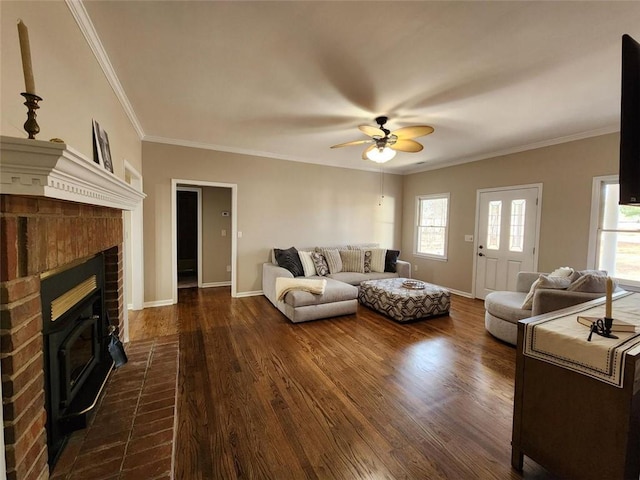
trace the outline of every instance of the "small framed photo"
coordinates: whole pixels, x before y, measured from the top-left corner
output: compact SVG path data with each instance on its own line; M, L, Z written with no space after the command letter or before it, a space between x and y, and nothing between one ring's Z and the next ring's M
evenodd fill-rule
M113 173L113 165L110 150L108 135L106 131L102 129L97 121L93 120L94 148L94 161L102 166L111 173Z

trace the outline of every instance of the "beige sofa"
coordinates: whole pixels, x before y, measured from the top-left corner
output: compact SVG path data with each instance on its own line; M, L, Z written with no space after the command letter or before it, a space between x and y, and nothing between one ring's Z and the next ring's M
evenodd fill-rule
M294 278L293 274L288 270L278 265L272 251L272 261L263 264L262 275L262 281L263 293L272 304L294 323L352 314L356 313L358 302L358 287L362 281L390 278L411 278L411 263L397 259L396 272L376 272L364 273L343 271L323 276L314 275L306 278L327 280L324 294L320 295L314 294L304 291L291 291L286 294L283 300L278 300L276 293L276 281L277 277Z

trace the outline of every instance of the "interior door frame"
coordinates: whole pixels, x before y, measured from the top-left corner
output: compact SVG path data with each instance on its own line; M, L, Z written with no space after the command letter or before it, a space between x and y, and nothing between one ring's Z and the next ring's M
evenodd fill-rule
M124 342L129 342L129 330L128 313L129 309L136 311L144 309L144 253L143 230L143 203L142 201L127 215L123 215L124 249L123 255L125 272L124 277L124 282L130 281L130 285L124 285L125 297L125 303L123 325L123 338ZM126 160L124 160L125 177L130 185L138 191L143 192L143 178L139 171ZM126 298L130 288L131 298Z
M238 236L237 229L237 192L238 188L237 184L233 184L199 180L179 179L171 178L171 201L172 259L171 263L172 279L173 304L178 303L178 285L177 262L177 194L178 186L183 187L219 187L231 189L231 279L231 297L237 297L237 240ZM198 281L200 287L201 283L201 265L199 265L199 276ZM199 236L199 245L201 245L201 230ZM202 256L200 250L199 255L199 263Z
M540 232L540 227L542 207L542 203L543 183L537 183L533 184L519 185L500 187L495 187L476 190L476 203L473 256L472 289L472 298L478 298L476 295L477 255L479 242L479 232L480 226L479 222L480 210L480 198L482 193L499 192L514 190L518 190L532 188L537 188L538 192L538 202L536 216L536 222L533 267L534 271L538 270Z

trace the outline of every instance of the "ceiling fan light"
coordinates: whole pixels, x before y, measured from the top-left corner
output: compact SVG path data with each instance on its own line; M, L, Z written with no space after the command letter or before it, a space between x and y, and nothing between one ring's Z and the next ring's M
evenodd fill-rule
M366 153L367 158L377 163L384 163L394 158L396 154L396 151L388 147L382 148L375 148Z

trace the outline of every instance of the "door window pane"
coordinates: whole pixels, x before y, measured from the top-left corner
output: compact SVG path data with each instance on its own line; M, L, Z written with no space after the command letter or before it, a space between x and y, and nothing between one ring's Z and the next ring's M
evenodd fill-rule
M499 250L500 246L501 211L502 203L499 199L494 201L490 201L488 207L488 215L487 238L486 245L487 243L487 249L494 250Z
M519 199L515 200L512 200L511 205L510 230L510 241L509 250L513 252L523 252L524 230L525 223L526 201L525 199Z

